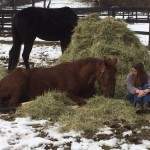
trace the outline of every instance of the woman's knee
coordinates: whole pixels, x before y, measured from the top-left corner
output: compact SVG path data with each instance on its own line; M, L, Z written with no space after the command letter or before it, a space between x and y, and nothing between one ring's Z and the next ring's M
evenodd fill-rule
M134 94L134 102L137 103L137 102L141 104L143 103L143 97L140 97L136 94Z
M144 96L143 101L145 102L149 102L150 104L150 94L146 94L148 95Z
M144 90L150 88L150 85L149 84L145 84L143 87Z

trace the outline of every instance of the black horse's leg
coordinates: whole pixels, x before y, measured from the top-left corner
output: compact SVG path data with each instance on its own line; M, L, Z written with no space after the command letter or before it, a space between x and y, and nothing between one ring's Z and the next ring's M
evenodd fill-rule
M31 42L28 41L24 43L24 48L22 56L23 58L26 69L29 68L30 68L29 63L28 59L29 61L29 56L33 46L34 40L30 41Z
M70 43L71 39L70 37L66 38L65 38L59 42L61 42L61 50L63 54L64 52L67 48Z
M18 63L19 59L21 46L22 42L18 40L16 43L15 41L10 51L9 52L9 59L8 70L11 71L15 69Z

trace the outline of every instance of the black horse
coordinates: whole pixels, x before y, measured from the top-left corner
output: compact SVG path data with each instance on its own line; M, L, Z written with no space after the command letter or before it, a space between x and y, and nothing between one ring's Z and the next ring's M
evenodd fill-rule
M61 46L62 54L70 42L74 27L77 25L78 17L71 8L67 7L51 9L45 8L28 7L18 12L13 19L12 28L13 45L9 53L9 61L8 70L11 71L15 69L18 63L20 54L21 45L24 44L24 50L22 55L25 65L26 68L29 68L29 61L28 63L30 53L35 39L37 37L44 40L51 41L59 41L61 42Z

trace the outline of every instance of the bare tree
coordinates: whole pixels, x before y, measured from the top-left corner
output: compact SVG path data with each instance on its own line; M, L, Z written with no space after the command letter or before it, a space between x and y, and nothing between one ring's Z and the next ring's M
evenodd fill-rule
M46 0L43 0L44 4L43 5L44 9L46 6Z
M51 0L49 0L49 2L47 6L47 8L50 8Z
M32 5L34 8L35 4L35 0L32 0Z

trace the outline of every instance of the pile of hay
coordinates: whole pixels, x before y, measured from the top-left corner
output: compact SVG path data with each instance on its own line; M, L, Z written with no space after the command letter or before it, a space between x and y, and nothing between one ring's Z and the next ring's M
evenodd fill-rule
M150 68L150 61L148 53L148 49L142 44L140 42L138 38L135 34L134 32L127 28L127 24L124 21L116 19L112 17L108 17L104 19L99 19L99 15L97 14L92 14L79 20L78 25L75 29L72 38L72 40L68 48L62 56L60 57L59 62L75 60L80 58L89 57L87 56L96 57L104 57L102 56L111 57L117 57L119 61L118 66L118 70L119 74L124 74L128 72L131 65L131 62L135 60L140 60L144 62L144 63L148 65L148 68Z
M82 58L89 57L96 57L101 58L105 56L108 57L112 58L116 57L118 60L118 65L117 63L118 70L118 74L116 88L116 93L115 97L118 98L124 98L126 94L126 77L130 70L131 64L133 61L138 60L142 61L145 65L147 70L150 70L150 56L147 48L141 43L140 42L138 38L134 32L127 28L127 24L122 20L113 18L114 17L108 17L104 19L99 19L99 14L93 14L90 15L79 20L78 24L74 30L74 33L72 37L72 40L68 48L58 61L58 63L75 60Z

